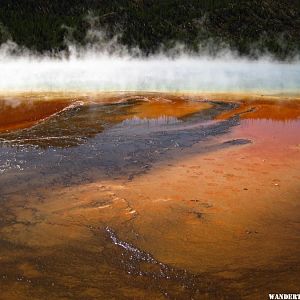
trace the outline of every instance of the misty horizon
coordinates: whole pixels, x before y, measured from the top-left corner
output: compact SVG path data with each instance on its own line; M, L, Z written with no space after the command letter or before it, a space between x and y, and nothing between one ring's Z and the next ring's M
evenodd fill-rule
M28 50L20 50L16 44L10 43L2 45L0 49L0 92L17 91L73 91L77 92L84 91L98 92L105 91L163 91L178 92L182 91L199 92L283 92L299 92L300 62L297 58L292 62L274 60L271 56L264 56L259 59L251 59L239 56L225 49L214 56L205 51L197 56L187 53L182 49L174 49L175 56L171 52L152 55L148 57L134 56L120 46L119 50L114 44L115 51L111 52L111 44L107 47L86 47L78 48L70 46L70 54L53 57L49 55L38 55Z

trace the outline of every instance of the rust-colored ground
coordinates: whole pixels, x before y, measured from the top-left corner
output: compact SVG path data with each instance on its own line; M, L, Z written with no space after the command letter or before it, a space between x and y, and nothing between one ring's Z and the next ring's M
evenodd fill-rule
M225 119L237 113L241 113L240 125L227 134L210 140L211 144L231 139L246 138L253 142L248 145L239 146L198 154L198 144L183 152L174 159L157 163L149 171L130 180L120 180L108 179L77 186L71 186L53 190L49 188L14 197L12 203L5 203L0 210L0 264L0 287L1 299L240 299L268 299L268 293L299 293L300 278L300 101L293 96L286 98L282 96L263 97L244 95L203 95L203 99L210 99L241 102L241 106L236 110L221 115L217 119ZM182 117L210 105L205 102L197 107L184 104L176 94L174 107L168 106L167 95L161 95L153 102L144 104L134 109L135 116L142 118L156 118L162 116ZM134 256L128 259L124 245L114 244L106 234L106 227L112 228L120 239L149 254L168 269L169 278L160 275L159 266ZM23 125L46 117L70 102L64 101L49 107L43 105L20 121ZM6 123L1 120L0 127L6 129ZM8 108L4 108L13 116L14 112Z

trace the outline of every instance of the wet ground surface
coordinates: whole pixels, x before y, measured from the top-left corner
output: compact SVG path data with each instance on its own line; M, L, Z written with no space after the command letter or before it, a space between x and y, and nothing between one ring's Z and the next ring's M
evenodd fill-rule
M300 144L300 100L279 98L265 99L241 96L207 97L196 95L132 94L94 96L13 96L0 98L0 263L1 294L3 299L229 299L250 298L265 299L267 292L297 292L300 264L299 246Z
M21 179L23 173L26 178L28 170L32 176L38 176L38 181L42 186L46 184L55 184L58 180L65 185L79 182L89 181L92 175L91 170L98 170L92 174L99 177L107 176L115 178L130 178L150 168L152 164L167 157L169 153L187 148L200 141L206 141L211 137L227 133L233 127L239 124L239 114L215 123L214 118L222 113L236 108L237 104L209 101L201 102L194 100L187 104L195 109L195 112L177 118L173 116L166 116L163 109L157 118L142 118L135 115L134 108L145 104L144 97L133 97L119 103L106 104L75 101L59 112L38 122L33 126L21 130L11 131L0 134L1 155L0 170L2 174L15 174L14 183ZM246 139L228 141L214 146L214 149L228 147L234 145L249 143ZM167 102L163 108L167 109L175 104ZM46 182L51 175L55 177L54 181ZM185 100L177 99L175 103L182 102ZM208 151L204 142L204 151ZM205 109L201 110L201 104Z

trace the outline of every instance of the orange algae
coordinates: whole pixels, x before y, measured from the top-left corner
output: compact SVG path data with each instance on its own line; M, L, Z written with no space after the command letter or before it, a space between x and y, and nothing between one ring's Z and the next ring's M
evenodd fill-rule
M213 138L206 146L241 138L251 139L252 144L209 151L203 153L199 151L201 142L165 161L157 162L152 169L129 180L109 178L71 186L45 186L37 190L20 193L13 190L0 208L1 222L0 256L2 260L0 293L8 299L39 299L46 294L50 299L67 298L77 299L102 298L126 298L160 299L167 293L174 298L217 299L259 298L274 290L285 292L297 290L300 267L299 239L300 147L299 123L300 109L299 102L291 100L254 98L248 100L243 97L227 95L226 101L238 103L240 107L222 114L215 120L225 120L235 115L240 115L240 124L226 134ZM126 115L112 116L111 120L119 122L134 117L154 119L164 116L179 118L210 107L206 101L209 96L186 96L200 102L187 102L178 95L129 94L125 97L137 102ZM112 240L105 234L107 226L118 234L118 240ZM110 97L106 104L125 100L124 95ZM142 252L125 252L126 245ZM162 265L151 263L152 257ZM145 258L139 262L136 253ZM163 271L170 277L165 279Z

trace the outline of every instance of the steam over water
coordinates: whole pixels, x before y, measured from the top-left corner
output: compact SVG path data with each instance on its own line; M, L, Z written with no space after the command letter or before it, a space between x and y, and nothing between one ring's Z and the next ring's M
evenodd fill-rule
M161 55L146 59L88 51L65 58L38 57L30 53L17 56L7 55L0 51L0 299L46 299L111 299L233 299L256 298L282 288L292 291L299 287L299 220L300 168L300 102L298 96L286 97L284 92L300 92L300 62L280 63L265 59L254 61L228 56L222 58L179 56L174 59ZM262 92L254 96L187 94L182 91L239 91ZM137 92L88 94L84 92L125 91ZM271 97L260 96L269 92L280 93ZM171 93L141 92L143 91L167 91ZM37 92L15 94L10 92Z
M127 91L133 90L138 91L240 91L263 92L285 91L294 92L300 90L300 62L286 63L275 62L268 59L252 61L231 56L213 59L206 56L197 57L183 56L172 59L162 55L152 57L147 59L133 58L128 55L119 56L93 53L57 59L27 55L16 57L8 56L2 53L0 57L0 92L11 91Z

